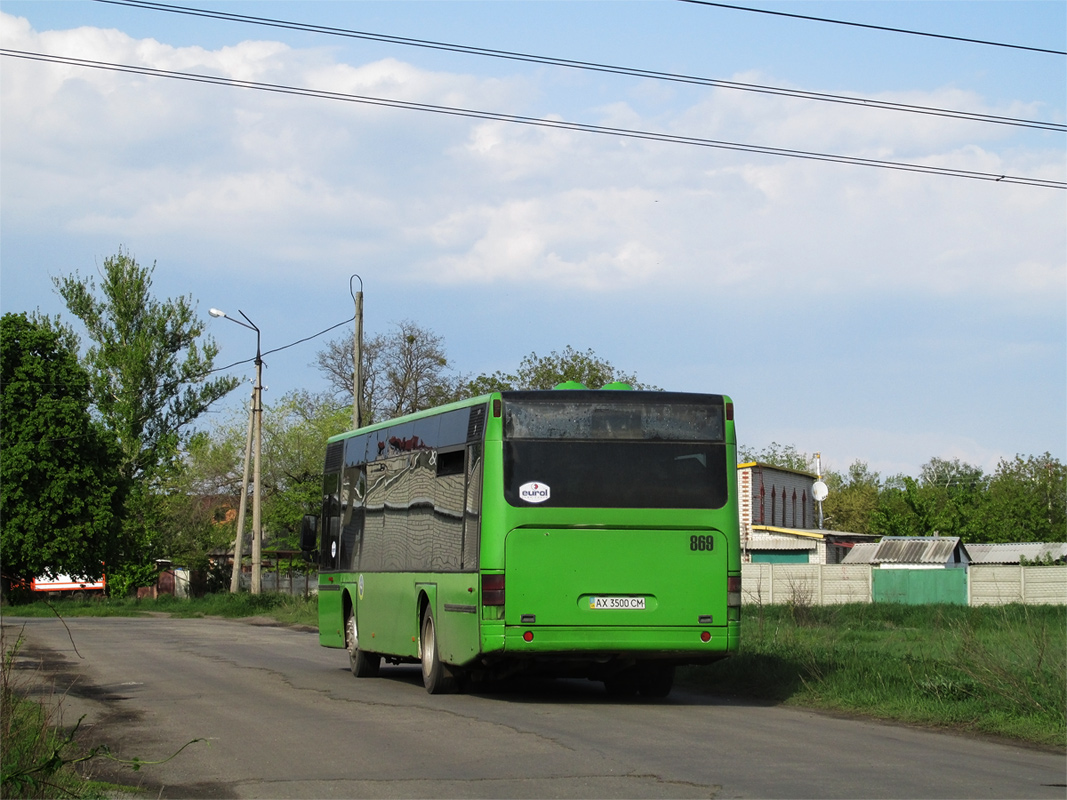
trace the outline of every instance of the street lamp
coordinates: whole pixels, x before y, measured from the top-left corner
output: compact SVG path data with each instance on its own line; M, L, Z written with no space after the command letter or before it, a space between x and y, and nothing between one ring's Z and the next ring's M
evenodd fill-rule
M212 307L208 313L213 317L227 319L234 323L255 331L257 338L257 347L255 360L256 370L256 380L253 392L252 407L252 417L254 433L253 517L252 526L252 556L251 589L252 594L261 594L261 567L262 545L261 514L261 465L262 443L262 373L261 336L259 328L239 309L239 314L244 318L245 322L228 316L225 312ZM235 547L235 559L239 560L240 556ZM239 530L238 541L243 532Z

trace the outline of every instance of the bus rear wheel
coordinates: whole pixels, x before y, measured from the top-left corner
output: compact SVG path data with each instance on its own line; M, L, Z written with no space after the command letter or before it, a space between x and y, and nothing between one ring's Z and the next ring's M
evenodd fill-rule
M358 632L354 608L346 619L345 633L346 647L349 654L351 671L356 678L378 677L381 659L378 654L368 653L359 648Z
M424 686L430 694L452 693L457 691L458 683L454 674L447 666L440 661L436 638L436 630L432 610L428 606L423 613L420 632L420 654Z

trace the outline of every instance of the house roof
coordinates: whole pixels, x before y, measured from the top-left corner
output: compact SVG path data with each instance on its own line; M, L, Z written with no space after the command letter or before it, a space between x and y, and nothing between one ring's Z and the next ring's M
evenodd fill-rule
M918 564L941 565L956 562L955 555L959 547L960 560L966 562L971 560L969 552L958 537L883 537L881 541L876 543L857 543L841 563L904 564Z
M737 470L752 468L775 471L797 475L814 480L818 478L816 474L806 471L800 470L768 464L756 461L749 461L737 465Z
M752 551L771 550L815 550L817 546L816 540L808 538L800 538L778 535L771 533L760 532L760 534L748 538L744 545L745 549Z
M1052 543L1032 542L1024 543L971 544L966 547L973 563L980 564L1015 564L1020 563L1022 556L1031 561L1042 560L1049 556L1054 560L1067 557L1067 543Z
M852 541L867 541L880 538L875 535L863 534L841 531L818 529L804 529L765 525L751 525L751 530L755 532L777 534L800 537L813 540L823 540L828 542L835 543L839 540Z

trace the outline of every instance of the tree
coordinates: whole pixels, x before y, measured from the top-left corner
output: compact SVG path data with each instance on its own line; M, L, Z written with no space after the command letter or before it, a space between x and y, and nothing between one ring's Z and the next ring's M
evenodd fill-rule
M92 344L83 358L90 376L90 397L105 426L113 433L120 451L119 474L132 487L126 506L126 531L139 542L126 557L144 564L152 557L150 541L160 516L160 484L179 461L181 444L188 435L191 423L238 384L230 377L210 378L217 348L212 338L206 336L189 297L159 301L151 294L153 267L144 268L127 252L120 248L118 254L104 260L99 291L93 278L83 279L77 275L53 280L69 311L84 324Z
M265 534L273 540L275 546L295 547L301 519L304 515L317 513L321 507L325 448L326 439L351 427L351 409L338 405L327 395L314 395L305 391L296 391L282 397L278 403L267 408L264 413L264 481L263 522Z
M0 496L0 545L5 578L23 580L47 573L99 577L103 562L111 562L118 542L117 534L125 487L116 467L121 456L113 439L89 414L89 376L79 363L70 335L42 319L31 320L24 314L5 314L0 321L0 402L0 482L4 488Z
M783 445L777 442L773 442L761 450L757 450L744 446L739 447L738 459L740 463L753 462L804 472L812 472L814 468L815 458L799 450L793 444Z
M985 502L977 515L976 526L982 533L982 541L997 542L1067 542L1067 472L1063 464L1046 452L1040 456L1016 456L1012 460L1001 459L993 476L988 480Z
M122 470L125 477L152 479L158 469L169 467L177 456L183 431L215 402L237 386L237 379L226 377L209 379L217 349L213 339L204 335L204 324L197 317L190 298L182 297L159 302L151 294L153 267L145 269L121 247L118 254L104 260L100 295L93 278L83 279L76 275L53 280L69 311L82 321L93 343L84 357L91 376L91 396L96 409L117 438L123 455Z
M917 534L923 536L935 535L960 537L964 541L984 541L981 526L976 524L979 518L978 510L983 502L986 479L981 468L962 462L958 459L948 460L935 457L922 467L918 481L910 477L904 478L903 501L915 516L914 527Z
M209 555L213 550L228 550L234 542L236 509L239 503L243 474L244 441L239 443L220 426L214 433L199 431L191 436L184 449L180 466L171 471L164 486L156 546L175 562L192 569L204 570L208 567Z
M880 475L870 470L866 462L857 459L849 468L847 475L843 476L833 473L827 474L826 479L830 492L823 504L827 529L867 534L872 532L873 518L878 506L880 487Z
M443 374L449 365L445 354L443 338L420 327L409 319L396 324L397 332L379 343L381 370L381 396L377 405L371 404L372 410L380 411L383 418L390 418L433 407L459 398L460 382Z
M347 403L351 407L353 403L354 360L353 355L354 344L352 336L344 336L327 343L326 347L318 353L314 364L327 379L329 390L339 402ZM385 336L375 336L363 341L361 367L362 394L365 410L364 423L374 421L369 411L378 395L380 353L385 340Z
M494 391L517 390L546 390L568 381L578 382L590 389L599 389L610 383L617 382L627 383L636 389L656 389L656 387L638 382L635 375L618 370L608 361L597 356L591 348L581 352L569 345L561 352L553 351L547 356L538 356L535 351L524 357L515 374L499 372L489 375L481 375L467 383L466 394L472 396Z
M363 385L364 423L386 419L436 406L460 398L465 384L465 378L446 374L449 367L443 337L408 320L394 323L395 331L389 334L379 334L364 340L361 367L361 381ZM353 393L353 340L349 337L343 337L329 343L326 348L318 353L315 364L325 376L335 397L342 398L351 406Z

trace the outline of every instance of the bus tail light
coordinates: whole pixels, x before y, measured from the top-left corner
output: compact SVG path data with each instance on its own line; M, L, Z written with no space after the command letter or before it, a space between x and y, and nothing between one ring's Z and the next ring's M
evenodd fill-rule
M486 574L482 576L481 588L482 604L485 606L503 606L505 602L505 583L503 574Z
M742 582L741 576L729 576L727 579L727 607L740 607L742 600L742 594L741 590Z

